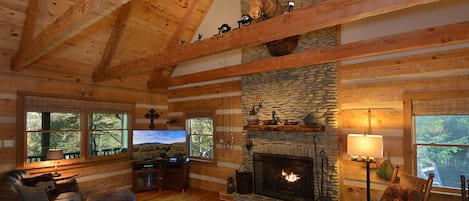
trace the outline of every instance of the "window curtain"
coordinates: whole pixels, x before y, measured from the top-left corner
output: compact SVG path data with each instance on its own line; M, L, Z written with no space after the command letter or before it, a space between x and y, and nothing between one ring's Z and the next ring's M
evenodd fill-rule
M133 104L124 103L102 102L71 99L64 99L47 97L29 96L25 96L25 107L26 111L31 112L83 112L106 113L127 113L133 110Z
M424 99L412 100L412 114L415 115L464 115L469 114L469 97L455 97L453 98L429 99Z

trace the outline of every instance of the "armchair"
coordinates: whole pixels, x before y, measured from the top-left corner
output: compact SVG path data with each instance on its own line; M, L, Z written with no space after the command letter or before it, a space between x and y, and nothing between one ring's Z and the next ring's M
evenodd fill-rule
M433 180L434 174L430 174L427 179L420 178L403 172L399 172L399 165L394 169L390 185L386 189L381 197L380 201L392 201L396 200L409 201L428 201L429 199L430 191L432 187Z
M57 201L66 200L81 201L82 199L81 195L78 191L78 186L75 179L65 180L56 183L51 173L45 174L39 176L31 177L23 170L15 170L10 172L0 175L0 200L25 201L31 200L38 201L42 200L47 201L53 200Z

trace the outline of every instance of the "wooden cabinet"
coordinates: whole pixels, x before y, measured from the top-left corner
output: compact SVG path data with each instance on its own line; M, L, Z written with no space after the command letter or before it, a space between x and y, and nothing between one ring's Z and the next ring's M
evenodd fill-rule
M134 162L133 167L133 173L132 190L136 192L152 190L159 190L168 189L184 191L187 189L189 182L189 162L170 162L167 160L153 160L151 161Z

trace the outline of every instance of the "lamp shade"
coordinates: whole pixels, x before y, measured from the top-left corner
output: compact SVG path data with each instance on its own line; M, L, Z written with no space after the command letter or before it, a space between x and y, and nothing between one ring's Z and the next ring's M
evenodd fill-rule
M367 157L381 158L383 155L383 139L381 135L375 135L355 134L349 134L347 137L347 154L354 156Z
M64 155L62 150L60 149L49 149L47 155L47 160L57 160L64 159Z

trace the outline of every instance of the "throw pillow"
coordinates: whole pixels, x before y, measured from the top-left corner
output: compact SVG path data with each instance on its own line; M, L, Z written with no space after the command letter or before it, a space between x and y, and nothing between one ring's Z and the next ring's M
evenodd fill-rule
M380 200L381 201L420 201L421 199L419 193L414 190L407 189L403 187L398 184L392 184L386 188Z
M38 176L26 178L23 178L22 181L23 185L29 186L33 186L33 188L36 184L37 183L41 181L49 181L53 180L53 177L51 173L46 173L48 174L43 174Z
M57 195L54 181L41 181L35 184L37 188L42 188L47 194L49 198L49 200L53 200L53 198Z
M23 201L49 201L49 199L46 192L43 188L39 187L35 187L25 186L19 185L18 188L19 191Z

